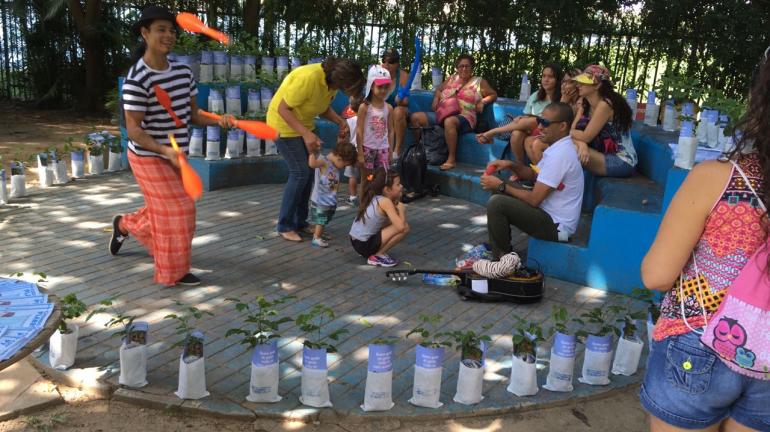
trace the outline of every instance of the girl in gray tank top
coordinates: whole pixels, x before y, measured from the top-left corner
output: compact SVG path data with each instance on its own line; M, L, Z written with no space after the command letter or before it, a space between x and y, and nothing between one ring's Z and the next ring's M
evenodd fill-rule
M387 171L383 168L378 168L374 174L369 175L368 181L362 194L359 210L349 233L354 250L359 254L367 259L368 264L375 266L391 267L399 264L386 253L404 238L409 231L409 226L406 220L406 209L401 200L402 188L397 171Z

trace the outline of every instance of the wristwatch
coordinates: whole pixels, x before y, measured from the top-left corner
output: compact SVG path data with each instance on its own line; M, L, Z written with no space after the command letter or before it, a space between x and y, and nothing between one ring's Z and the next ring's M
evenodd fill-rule
M506 187L507 186L505 182L501 182L496 188L498 193L505 193Z

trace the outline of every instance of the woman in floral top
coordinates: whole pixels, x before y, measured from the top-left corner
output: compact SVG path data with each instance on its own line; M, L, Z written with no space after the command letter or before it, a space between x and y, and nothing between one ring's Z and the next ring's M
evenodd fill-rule
M412 127L425 127L437 124L435 113L441 103L445 100L456 97L459 103L461 113L445 118L443 122L446 143L448 151L448 157L445 163L441 166L441 170L449 170L455 167L457 144L459 135L473 131L476 127L477 113L481 113L486 105L494 102L497 98L497 93L484 78L473 76L474 59L470 56L463 53L456 61L456 74L451 76L435 90L432 105L432 112L418 112L411 115L411 123Z
M770 381L741 375L729 368L716 353L701 343L700 334L732 283L755 252L767 242L768 218L758 202L770 203L770 123L770 65L765 59L756 75L746 116L738 125L743 135L728 160L702 162L693 168L676 194L666 212L654 242L642 263L641 276L646 288L664 292L660 317L656 324L645 378L640 393L641 404L651 415L651 431L699 430L708 431L770 431Z

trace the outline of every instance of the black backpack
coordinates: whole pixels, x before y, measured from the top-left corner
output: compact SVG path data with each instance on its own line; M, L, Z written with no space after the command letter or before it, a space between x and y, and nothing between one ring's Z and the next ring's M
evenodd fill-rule
M423 135L421 140L412 144L401 155L398 162L398 169L404 190L402 197L402 202L407 203L423 197L426 195L437 196L439 192L439 185L428 185L426 182L428 161L424 142L425 132L431 128L422 128Z
M431 128L422 128L421 142L424 146L428 165L442 165L448 159L448 149L445 141L444 128L437 125Z

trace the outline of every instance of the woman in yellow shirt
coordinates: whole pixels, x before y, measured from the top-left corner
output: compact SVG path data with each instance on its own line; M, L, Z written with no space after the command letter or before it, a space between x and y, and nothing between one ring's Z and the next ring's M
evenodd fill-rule
M279 137L275 145L288 166L289 176L284 190L277 228L278 233L285 239L291 241L302 241L299 232L308 229L308 202L312 189L314 170L308 166L308 154L321 148L322 141L314 132L315 128L314 119L319 115L339 125L340 136L349 137L348 123L338 115L330 106L338 89L348 95L361 94L364 83L364 76L361 68L354 60L329 58L322 63L302 66L294 70L285 78L269 105L266 122L278 130Z

